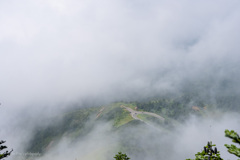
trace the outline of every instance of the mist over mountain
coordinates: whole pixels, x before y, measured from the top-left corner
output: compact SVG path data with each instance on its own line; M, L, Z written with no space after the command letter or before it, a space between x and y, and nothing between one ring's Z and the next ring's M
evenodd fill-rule
M171 137L164 137L156 141L157 134L149 130L144 137L154 137L148 141L140 141L138 146L145 144L151 148L151 142L155 141L155 148L159 148L163 145L173 149L173 157L165 157L164 151L157 154L132 155L133 159L141 157L145 159L155 159L159 157L163 159L174 159L175 155L184 159L194 154L210 139L223 144L224 138L223 129L235 129L239 132L240 69L239 45L240 39L240 2L236 0L193 1L189 0L172 1L120 0L113 1L109 0L100 1L94 0L37 0L33 1L27 0L19 1L0 1L0 104L1 115L0 126L0 138L6 140L9 147L20 152L25 152L30 140L34 135L36 128L45 128L60 122L62 115L75 109L97 107L120 101L146 103L152 100L161 99L166 99L167 104L174 100L174 104L180 103L187 110L194 106L202 107L207 106L212 108L210 116L193 118L188 115L182 125L174 129L173 137L180 138L175 142L171 142ZM76 153L83 149L86 143L90 147L84 149L90 154L94 145L92 138L99 132L103 133L96 138L99 143L99 148L111 144L115 145L122 138L117 135L106 136L108 129L112 127L108 121L98 123L85 139L81 139L81 144L76 144L68 149L66 154L70 155L74 148ZM210 123L215 125L210 132L216 136L204 137L206 129L202 126ZM135 132L142 129L141 125L136 125L136 128L130 126L129 132ZM59 146L51 151L49 156L57 154L62 142ZM182 150L175 149L185 144L192 146ZM71 144L66 137L63 144ZM78 156L87 156L83 150ZM197 130L199 134L198 138L193 138ZM165 113L165 110L156 110L156 112ZM113 157L102 153L102 159L106 156ZM216 117L210 117L216 112ZM93 159L97 157L86 158L84 159ZM106 141L99 141L106 138Z

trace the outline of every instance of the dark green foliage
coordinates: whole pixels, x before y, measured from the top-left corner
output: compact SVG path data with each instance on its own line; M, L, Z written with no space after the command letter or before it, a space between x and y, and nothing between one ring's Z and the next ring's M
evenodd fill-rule
M2 153L0 151L0 160L1 159L5 158L9 156L13 150L9 151L11 152L7 151L6 151ZM0 150L1 151L7 148L7 146L1 145L6 142L4 141L0 141Z
M225 130L225 136L233 140L232 141L232 142L240 144L240 138L238 134L234 131L233 130L229 131L230 130ZM240 148L237 148L235 145L231 144L232 145L225 144L225 145L227 148L229 153L236 155L238 157L240 157Z
M176 97L176 96L164 98L155 98L146 102L136 102L138 109L144 110L144 111L157 113L161 115L163 115L167 117L179 120L184 120L190 113L194 113L192 109L190 108L194 105L199 107L202 108L205 106L203 102L197 102L193 104L190 105L191 102L192 104L192 100L190 96L186 95L184 96ZM197 112L195 112L195 114L200 114Z
M103 115L99 118L102 120L108 120L106 121L117 119L121 119L123 113L123 109L119 108L121 107L118 107L114 108L108 111Z
M216 147L213 150L213 146L217 146L211 143L213 142L208 142L208 143L205 147L204 145L204 150L201 152L197 152L199 153L195 154L195 159L193 160L223 160L220 156L220 154ZM192 160L190 159L185 159L188 160Z
M64 135L68 135L73 137L71 138L76 138L83 135L87 134L91 127L86 127L86 123L90 121L90 115L92 114L96 115L96 109L94 108L90 108L86 109L80 109L76 111L68 113L65 114L61 116L61 120L59 122L49 126L45 128L41 128L37 129L33 138L33 139L29 145L27 152L38 152L42 153L48 148L49 144L55 145L54 144L54 142L56 142Z
M131 158L127 157L127 155L122 153L123 152L118 152L118 154L116 154L114 158L117 160L129 160Z

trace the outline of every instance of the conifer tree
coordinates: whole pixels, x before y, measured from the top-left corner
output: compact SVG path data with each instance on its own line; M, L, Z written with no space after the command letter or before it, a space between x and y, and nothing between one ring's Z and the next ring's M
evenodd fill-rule
M0 160L1 159L5 158L10 155L13 150L12 149L9 153L9 151L4 151L6 152L1 153L1 151L7 148L8 147L2 144L6 142L7 141L0 141Z
M217 145L213 144L211 143L213 142L208 142L208 143L205 147L204 145L204 150L201 152L197 152L199 153L195 154L195 159L193 160L224 160L220 157L220 153L215 146L215 148L212 147ZM185 159L188 160L192 160L190 159Z
M225 136L233 140L232 141L232 142L237 143L240 145L240 138L238 134L233 130L229 131L230 130L225 130ZM239 148L232 144L231 145L225 144L225 145L227 148L229 153L236 155L238 157L240 157L240 148Z
M116 154L114 158L117 160L129 160L131 158L127 157L127 155L122 153L123 152L118 152L118 154Z

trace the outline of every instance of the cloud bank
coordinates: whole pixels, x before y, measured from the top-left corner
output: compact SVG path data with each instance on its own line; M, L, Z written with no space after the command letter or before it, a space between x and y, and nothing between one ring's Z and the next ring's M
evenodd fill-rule
M229 1L224 0L207 2L199 1L182 0L178 2L172 1L154 1L148 2L144 0L138 1L115 1L105 0L100 2L95 0L87 1L83 0L79 1L73 0L67 1L43 0L31 1L25 0L21 2L13 1L1 2L0 21L1 25L0 32L0 71L1 75L0 92L1 102L9 107L17 107L28 104L58 104L79 101L90 96L105 99L119 99L138 94L148 94L168 89L176 90L183 81L191 79L204 79L209 76L216 77L212 79L217 83L217 79L229 76L233 76L238 79L239 53L239 33L238 29L240 24L239 17L239 2L235 0Z
M75 160L83 159L92 160L112 160L119 150L119 145L123 145L128 149L124 151L120 150L122 152L127 154L131 159L152 160L158 159L163 160L169 160L193 158L197 152L201 152L208 141L212 141L216 146L220 152L221 157L224 159L235 159L236 157L228 153L224 144L232 144L231 140L225 137L224 136L224 129L229 129L240 130L239 126L240 118L239 114L233 113L222 114L216 113L218 114L212 114L204 119L197 117L190 117L187 122L182 125L177 127L172 131L160 130L142 123L133 127L126 127L114 133L111 128L111 124L108 122L97 122L89 134L74 140L67 136L63 137L54 145L50 146L45 154L39 157L36 153L29 158L34 158L37 160L63 160L67 158ZM10 158L14 159L23 158L19 154L14 153Z

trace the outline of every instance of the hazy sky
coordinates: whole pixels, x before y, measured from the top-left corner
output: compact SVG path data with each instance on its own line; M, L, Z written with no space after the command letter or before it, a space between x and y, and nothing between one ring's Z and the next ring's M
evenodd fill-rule
M27 0L20 1L9 0L0 2L0 71L1 75L0 84L0 102L6 107L17 107L34 104L50 104L75 102L90 96L105 98L111 96L119 99L136 94L147 94L154 91L158 92L164 89L174 89L181 80L188 79L198 76L202 78L213 71L219 76L225 76L226 72L237 70L236 66L239 62L240 36L239 28L240 24L240 2L236 0L193 1L189 0L169 1L163 0L159 1L133 0L105 0L101 1L93 0L37 0L33 1ZM213 68L218 66L217 74Z

